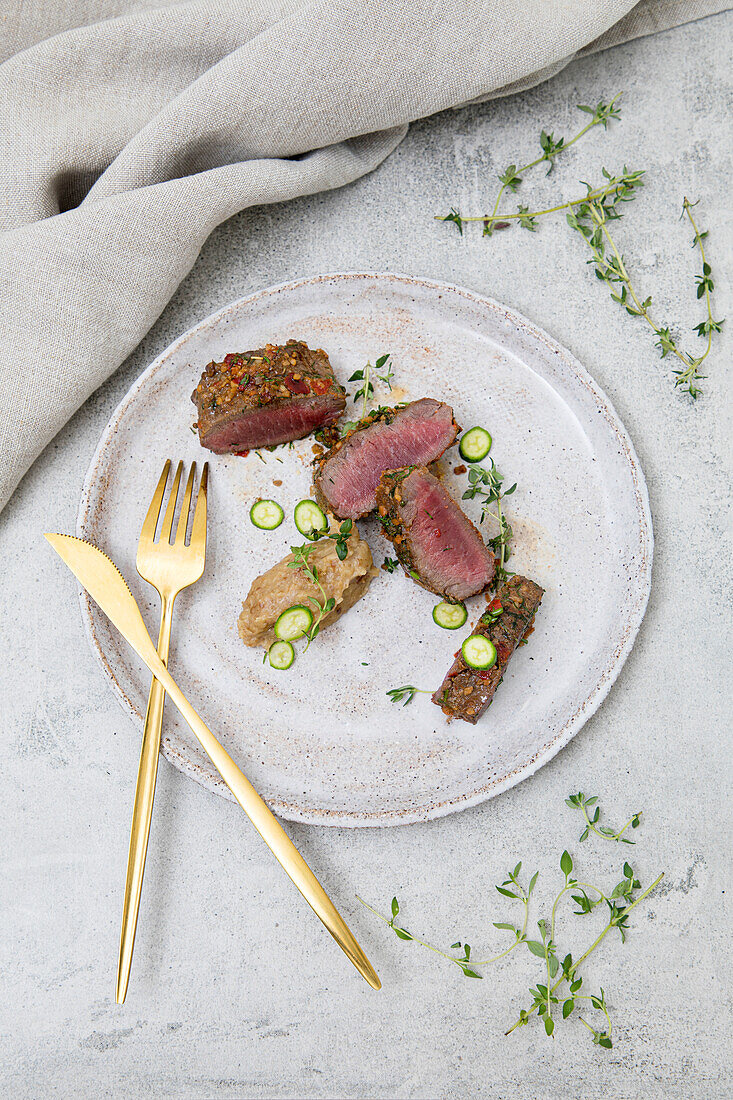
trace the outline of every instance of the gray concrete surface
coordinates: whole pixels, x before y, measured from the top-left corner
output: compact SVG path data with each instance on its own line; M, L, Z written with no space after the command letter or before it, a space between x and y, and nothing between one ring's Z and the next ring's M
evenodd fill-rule
M139 349L44 452L0 520L2 846L1 1087L5 1097L726 1098L733 1090L730 1054L730 589L731 285L724 279L730 261L730 17L722 15L573 64L553 82L519 97L419 123L377 173L344 190L284 206L245 212L214 232L190 276ZM86 466L109 414L141 369L179 333L224 303L267 284L330 269L389 269L445 279L488 293L516 307L573 350L610 395L636 443L650 489L656 536L654 591L635 650L602 709L566 749L535 777L486 805L425 826L359 832L293 826L292 834L356 929L385 982L381 994L370 992L336 950L235 808L162 763L131 991L124 1008L112 1001L137 736L110 695L84 641L74 585L41 540L41 531L71 530ZM647 187L618 232L641 283L687 331L702 315L695 299L689 229L677 218L683 194L700 198L711 263L718 274L715 313L730 318L727 334L711 361L705 395L695 408L673 389L641 323L623 316L588 272L580 245L559 221L535 236L460 237L431 217L454 204L479 211L494 190L496 171L533 150L542 124L565 134L578 122L572 105L624 90L624 121L570 153L555 177L534 183L536 196L568 195L601 164L648 169ZM356 901L356 892L385 908L397 892L407 927L447 945L460 936L488 953L502 940L491 924L512 913L493 888L518 858L540 869L539 917L558 875L558 854L569 845L585 873L615 882L614 866L631 853L648 882L662 868L664 886L634 914L634 930L625 946L608 940L587 966L592 987L604 986L616 1023L614 1050L595 1048L577 1020L558 1027L554 1042L535 1025L503 1037L541 971L526 950L489 969L482 983L414 945L397 941ZM570 790L600 793L610 819L646 811L636 849L578 844L579 823L563 802ZM575 952L590 936L567 917Z

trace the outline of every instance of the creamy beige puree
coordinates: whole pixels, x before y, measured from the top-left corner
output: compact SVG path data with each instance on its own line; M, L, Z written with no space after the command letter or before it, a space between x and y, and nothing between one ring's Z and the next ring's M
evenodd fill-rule
M296 604L304 604L312 609L309 596L323 603L322 593L305 574L302 569L291 567L294 557L291 553L269 570L255 579L245 600L238 622L239 633L245 645L269 647L275 640L274 624L281 613ZM335 539L325 538L314 544L308 558L309 565L316 567L319 580L328 598L334 597L335 608L320 621L320 629L325 628L356 603L366 592L373 577L377 575L369 547L354 528L348 540L348 554L343 561L338 559Z

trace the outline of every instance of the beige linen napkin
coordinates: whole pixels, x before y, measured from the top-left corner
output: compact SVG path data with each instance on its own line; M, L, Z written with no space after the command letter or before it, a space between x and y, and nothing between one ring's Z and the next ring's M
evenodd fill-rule
M167 3L162 0L9 0L0 15L0 433L0 508L4 505L23 473L75 410L125 359L161 312L215 226L239 210L340 186L375 168L401 141L410 121L450 107L529 87L557 71L575 55L722 10L728 5L711 0L527 0L269 0Z

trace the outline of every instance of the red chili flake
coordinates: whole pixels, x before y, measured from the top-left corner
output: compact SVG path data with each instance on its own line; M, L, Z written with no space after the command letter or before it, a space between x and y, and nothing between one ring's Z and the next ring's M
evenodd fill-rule
M312 392L318 395L324 394L331 388L331 380L327 378L317 378L312 380L310 384Z
M489 670L479 671L478 674L479 678L483 680L487 680L491 679L491 674L492 676L493 669Z
M234 455L242 457L246 457L250 454L249 450L245 450L241 451L236 451L232 452Z
M489 611L498 610L502 609L503 610L500 598L495 596L491 601L487 609Z
M239 358L238 354L230 353L225 356L223 362L226 366L230 366L237 362Z
M291 393L300 395L309 393L310 391L307 380L304 378L296 379L292 373L285 375L284 382L285 385Z

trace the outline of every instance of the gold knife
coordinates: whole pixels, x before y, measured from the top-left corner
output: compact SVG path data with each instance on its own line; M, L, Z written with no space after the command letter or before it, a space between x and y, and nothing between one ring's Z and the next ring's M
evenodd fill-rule
M311 870L269 808L199 716L182 692L159 657L145 625L137 604L122 575L108 556L88 542L69 535L47 533L45 537L91 596L138 654L161 684L186 721L252 823L298 889L359 972L374 989L381 989L381 982L359 944Z

